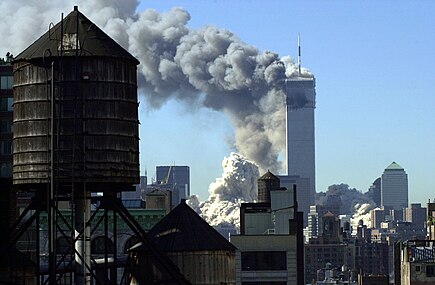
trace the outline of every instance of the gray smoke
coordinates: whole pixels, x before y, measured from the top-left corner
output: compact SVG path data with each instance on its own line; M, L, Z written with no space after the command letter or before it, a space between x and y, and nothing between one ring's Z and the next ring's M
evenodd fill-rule
M191 105L197 105L226 113L235 128L235 137L234 148L249 159L255 161L262 171L269 169L273 172L278 172L281 167L278 157L285 144L285 107L284 82L286 78L295 76L298 68L290 57L279 58L277 54L269 51L261 52L256 48L243 42L230 31L211 26L196 30L192 30L187 27L190 16L186 10L176 8L161 14L151 9L136 14L137 1L132 0L124 1L82 0L77 2L82 12L140 60L139 73L140 92L146 99L150 108L158 108L172 98ZM71 4L64 1L41 1L36 5L28 4L28 1L20 0L0 4L0 9L3 15L0 21L0 33L3 39L0 48L0 55L9 51L16 55L35 40L35 35L41 35L48 30L49 22L59 22L61 10L68 14L72 9ZM307 69L302 69L302 76L311 76Z
M234 225L238 230L240 223L240 215L239 211L241 203L252 202L257 199L257 180L259 176L258 166L241 155L236 153L231 153L229 157L225 157L222 163L223 173L221 177L216 179L209 187L209 196L207 200L203 202L199 202L197 196L190 197L188 204L212 226L225 225Z
M360 220L362 220L364 225L368 226L369 228L371 225L371 220L370 211L376 209L381 209L376 207L374 203L365 203L361 204L357 203L354 207L354 212L351 219L351 223L353 228L356 229Z
M330 186L326 192L322 192L316 193L316 205L340 204L340 213L347 215L354 215L360 209L361 205L365 205L364 209L369 207L368 206L372 207L376 206L368 192L363 193L354 188L350 188L348 184L335 184Z

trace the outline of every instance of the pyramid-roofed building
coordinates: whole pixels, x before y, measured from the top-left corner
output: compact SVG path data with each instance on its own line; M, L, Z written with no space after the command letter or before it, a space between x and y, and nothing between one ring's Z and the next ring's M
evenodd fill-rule
M403 166L402 168L400 165L393 161L386 169L387 170L403 170Z
M176 207L166 216L150 230L149 235L151 239L157 246L160 250L165 251L177 252L184 251L218 250L224 250L233 251L237 249L196 213L191 207L187 205L186 200L182 200L180 204Z
M180 271L188 281L194 284L235 284L235 256L236 248L215 230L192 209L186 204L186 200L183 199L179 205L173 209L170 213L151 229L148 235L160 251L165 252L170 259L177 265ZM149 279L151 271L148 264L152 264L146 248L140 246L131 249L131 257L133 260L133 270L138 276L137 280L145 280L139 284L149 284L144 281ZM157 276L152 277L158 281L163 281Z

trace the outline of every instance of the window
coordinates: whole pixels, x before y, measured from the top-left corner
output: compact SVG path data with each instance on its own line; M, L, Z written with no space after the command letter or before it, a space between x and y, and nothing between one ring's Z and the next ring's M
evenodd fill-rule
M426 265L426 277L435 277L435 265Z
M3 97L1 98L0 99L0 111L5 112L3 111L7 111L7 98Z
M12 141L8 140L1 140L0 143L0 155L8 155L12 154Z
M418 264L416 267L415 265L415 270L416 272L420 272L421 270L421 268Z
M7 111L13 111L13 98L9 97L8 99L7 97Z
M12 89L13 85L13 76L0 76L0 89L3 90Z
M13 98L3 97L1 98L0 99L0 111L3 112L9 111L13 111Z
M273 270L286 270L287 266L286 257L286 251L270 251L268 252L256 251L254 252L242 252L241 255L242 270L245 271Z
M11 126L12 124L11 119L7 118L3 118L1 119L0 120L0 133L10 133L11 131Z
M12 175L12 163L8 162L1 162L0 167L0 177L11 177Z

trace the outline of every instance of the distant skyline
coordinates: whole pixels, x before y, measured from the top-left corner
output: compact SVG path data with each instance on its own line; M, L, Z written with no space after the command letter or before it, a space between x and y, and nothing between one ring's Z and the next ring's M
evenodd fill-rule
M435 3L423 0L417 5L411 1L378 1L354 3L335 1L141 1L138 11L150 8L164 13L174 7L182 7L190 13L191 19L188 25L192 30L211 25L230 30L245 42L256 47L261 51L268 50L297 59L297 33L301 32L302 52L302 66L308 68L316 77L317 104L316 113L316 160L317 192L326 191L329 185L344 183L365 193L374 180L382 175L383 170L395 160L407 171L409 179L409 201L426 203L429 198L434 199L435 180L433 179L435 154L435 111L435 95L431 84L434 80L435 51ZM152 178L156 164L190 165L192 193L200 195L201 200L208 198L207 190L208 184L221 175L221 160L232 150L227 142L232 140L233 130L226 117L221 114L202 109L193 113L177 102L171 102L162 108L148 113L142 108L141 115L141 170L148 169L148 176Z
M230 31L247 44L256 47L260 52L269 51L277 53L280 58L289 55L297 61L297 34L301 33L302 53L302 66L309 69L316 78L316 180L317 192L326 191L329 185L344 183L365 193L376 178L380 177L385 168L394 161L403 167L408 175L409 189L409 202L427 203L428 199L434 200L435 180L435 94L433 86L435 79L435 2L430 0L414 1L365 1L351 2L338 0L324 1L271 1L257 0L235 1L226 0L178 1L143 0L138 2L131 0L119 2L99 0L41 0L37 4L24 0L5 0L0 3L3 17L0 18L0 58L9 51L16 55L47 31L50 22L57 23L62 12L68 14L76 4L83 13L134 54L135 50L125 29L147 9L154 9L160 13L166 13L174 7L181 7L190 13L188 29L195 30L211 25ZM140 94L140 154L141 174L148 172L149 182L154 175L156 165L188 165L191 172L191 194L198 194L201 200L207 199L209 185L222 175L222 159L234 151L235 131L228 118L224 114L174 99L166 102L160 109L150 109L144 94Z

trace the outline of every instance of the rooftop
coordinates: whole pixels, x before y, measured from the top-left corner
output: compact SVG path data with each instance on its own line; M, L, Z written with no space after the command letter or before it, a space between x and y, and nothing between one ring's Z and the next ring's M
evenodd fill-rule
M384 170L403 170L403 168L395 162L394 161Z
M86 56L109 57L126 59L139 64L138 60L106 34L96 25L87 18L79 11L76 5L73 11L68 14L62 21L58 23L27 48L17 56L15 57L15 61L26 61L32 59L41 59L45 57L55 57L61 55L65 57Z
M186 251L217 250L225 250L234 251L235 247L197 214L191 207L186 204L185 200L181 200L183 201L150 230L148 234L150 238L157 246L160 250L173 252Z

